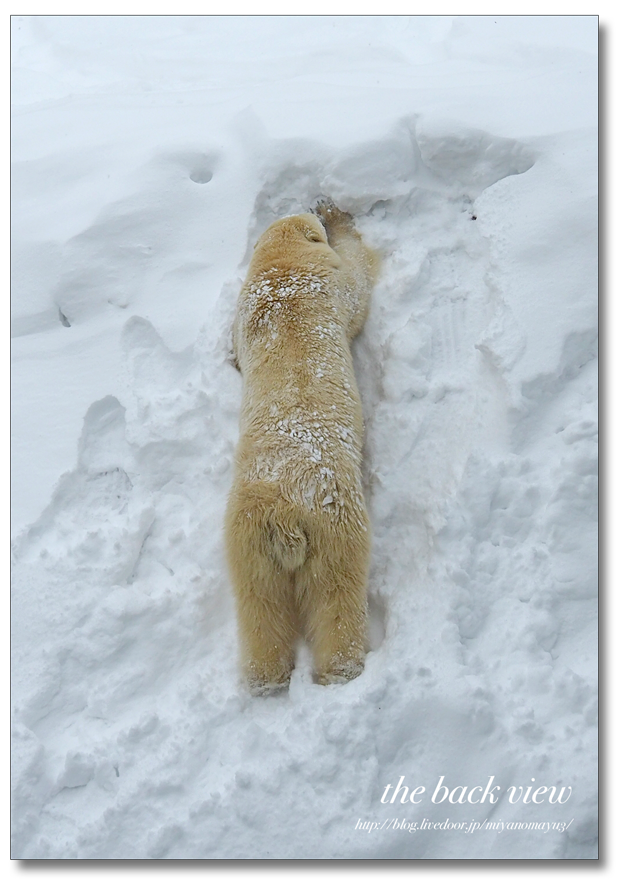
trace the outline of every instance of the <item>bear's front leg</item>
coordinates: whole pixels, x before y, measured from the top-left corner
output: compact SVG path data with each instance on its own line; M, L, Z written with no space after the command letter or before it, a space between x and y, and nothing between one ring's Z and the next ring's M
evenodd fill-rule
M361 238L355 229L353 219L349 213L341 211L330 199L321 199L312 211L318 216L327 232L329 245L337 248L338 241L344 237L350 237Z

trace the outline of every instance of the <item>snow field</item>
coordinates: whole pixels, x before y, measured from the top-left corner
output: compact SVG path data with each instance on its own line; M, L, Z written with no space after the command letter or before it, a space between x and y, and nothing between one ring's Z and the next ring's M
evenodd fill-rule
M508 136L499 116L496 129L429 112L373 114L373 135L358 133L350 144L324 135L269 135L252 110L225 124L214 82L208 135L196 119L191 56L183 68L178 50L197 39L180 29L171 43L147 20L146 31L169 61L183 106L167 91L164 100L119 102L94 60L83 95L17 111L14 197L14 401L16 507L13 582L13 857L33 859L343 859L596 858L596 578L597 450L596 180L592 130L584 119L574 130ZM363 235L384 257L367 327L353 348L366 422L364 480L374 539L370 584L371 646L364 675L343 687L314 685L308 651L302 647L289 692L265 700L249 698L238 681L234 612L222 551L221 529L236 435L242 381L230 362L230 331L235 302L253 242L274 218L307 210L323 195L352 212ZM430 804L381 804L384 787L404 776L409 787L487 785L572 786L566 804ZM361 832L355 824L393 817L418 820L573 821L566 833ZM469 23L414 20L416 39L430 64L443 45L465 52ZM321 19L311 37L325 47L319 74L303 55L298 77L325 77L330 62L350 90ZM123 76L138 90L146 62L123 57ZM390 71L404 44L387 23L393 56L372 62ZM246 72L233 65L221 80L247 94ZM258 68L276 79L286 63L279 57ZM356 30L346 58L364 57ZM543 64L534 37L528 64ZM41 45L30 39L32 69ZM297 110L290 129L304 126Z

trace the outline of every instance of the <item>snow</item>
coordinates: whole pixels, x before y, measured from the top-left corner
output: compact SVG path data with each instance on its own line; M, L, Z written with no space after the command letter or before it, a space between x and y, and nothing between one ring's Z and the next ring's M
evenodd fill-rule
M17 859L593 859L597 857L597 17L14 17L12 21L12 463L13 857ZM353 349L366 423L364 489L372 521L371 648L363 675L342 687L314 684L309 654L303 646L288 693L252 699L239 683L233 603L222 551L222 525L241 398L241 379L229 360L230 328L253 242L274 218L310 209L322 195L355 214L358 227L384 259L369 318ZM522 802L529 785L540 803Z

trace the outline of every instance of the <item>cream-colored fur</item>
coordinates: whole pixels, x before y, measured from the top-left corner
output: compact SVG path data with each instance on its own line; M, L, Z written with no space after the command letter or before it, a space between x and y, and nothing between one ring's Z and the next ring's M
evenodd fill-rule
M241 653L247 681L254 693L287 685L294 664L294 645L300 634L309 637L320 683L356 678L364 664L370 529L361 486L362 413L349 344L364 324L379 258L364 244L350 217L329 203L320 203L315 214L302 214L277 221L259 238L239 300L233 332L234 353L244 381L239 444L236 452L234 481L226 514L227 555L236 598Z

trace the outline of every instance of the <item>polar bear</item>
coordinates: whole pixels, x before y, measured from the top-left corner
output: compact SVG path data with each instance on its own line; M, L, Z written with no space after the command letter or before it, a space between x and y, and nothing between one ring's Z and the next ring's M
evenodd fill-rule
M225 528L227 557L236 600L240 648L244 670L251 692L261 693L287 686L293 668L295 643L301 635L309 639L320 684L354 679L364 668L370 528L362 491L361 470L363 427L361 403L353 369L350 342L363 326L380 260L363 241L349 216L329 202L320 202L314 212L289 217L273 222L256 244L245 283L240 293L233 331L233 351L243 378L243 396L233 484L228 501Z

